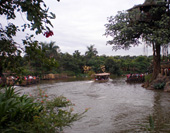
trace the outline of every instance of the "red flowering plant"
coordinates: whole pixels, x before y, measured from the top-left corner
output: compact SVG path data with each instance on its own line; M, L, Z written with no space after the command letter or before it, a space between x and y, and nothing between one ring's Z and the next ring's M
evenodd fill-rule
M48 37L54 35L53 31L49 30L51 31L46 31L44 34L44 35L47 39Z

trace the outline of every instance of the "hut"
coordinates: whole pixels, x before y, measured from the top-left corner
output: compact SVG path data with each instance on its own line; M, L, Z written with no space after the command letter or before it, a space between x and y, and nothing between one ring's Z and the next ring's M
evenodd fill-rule
M150 9L153 7L166 7L166 11L168 13L169 13L170 7L170 1L168 0L144 0L146 1L142 4L136 5L133 7L127 10L130 14L131 21L132 23L137 20L139 22L147 22L149 23L153 21L161 19L161 15L161 14L165 13L165 11L162 12L161 9L159 13L160 15L153 15L150 13Z

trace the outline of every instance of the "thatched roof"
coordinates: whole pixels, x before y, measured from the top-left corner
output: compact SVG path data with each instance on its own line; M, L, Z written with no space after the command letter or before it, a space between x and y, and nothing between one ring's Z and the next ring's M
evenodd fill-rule
M159 0L144 0L146 1L142 4L136 5L133 7L127 10L127 11L131 11L131 10L143 7L147 7L156 6L162 6L162 4L157 4L162 2L162 3L166 2L162 0L163 1Z

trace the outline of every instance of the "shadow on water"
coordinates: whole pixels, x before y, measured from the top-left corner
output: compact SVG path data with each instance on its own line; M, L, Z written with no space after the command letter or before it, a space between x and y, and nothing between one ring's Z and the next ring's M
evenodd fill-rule
M110 81L105 83L98 83L91 81L93 80L82 79L78 81L73 79L57 81L45 81L38 85L41 89L45 89L48 94L52 94L57 96L62 95L66 97L75 103L74 112L83 112L86 108L90 108L85 117L78 121L73 124L72 128L66 128L63 133L121 133L146 132L145 128L149 123L148 119L149 115L153 116L155 128L154 132L158 133L165 132L170 132L169 126L170 122L170 93L166 93L162 91L147 90L141 87L141 84L128 84L125 82L125 78L116 78L114 79L110 79ZM25 87L24 90L26 92L31 92L31 89L36 89L38 86L34 86L30 87Z

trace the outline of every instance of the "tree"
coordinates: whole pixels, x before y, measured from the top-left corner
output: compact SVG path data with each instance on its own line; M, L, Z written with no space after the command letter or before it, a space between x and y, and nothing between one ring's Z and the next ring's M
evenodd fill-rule
M113 48L114 50L123 49L128 50L130 47L139 45L141 43L141 39L142 37L142 41L153 47L153 59L154 63L153 72L153 77L151 78L155 79L160 71L160 55L161 47L170 42L169 38L170 34L170 19L169 15L166 11L166 3L162 1L160 5L158 2L154 2L154 5L146 8L145 7L144 5L139 5L127 11L118 12L118 14L114 17L112 16L107 19L109 23L105 25L106 29L105 36L110 36L114 39L107 41L107 44L114 45ZM149 2L151 1L147 1L145 2Z
M46 53L46 56L50 58L54 58L57 59L59 55L60 51L60 50L59 46L55 45L55 42L53 41L49 42L51 43L41 42L40 44L42 48Z
M73 54L73 58L74 64L78 65L77 66L77 70L75 70L76 74L79 74L83 72L83 67L85 64L84 57L83 59L84 55L83 57L80 52L77 50L75 50Z
M20 55L21 53L14 44L11 44L11 40L0 40L0 76L3 76L3 70L4 68L9 69L12 64L12 68L10 69L14 69L20 64L18 64L20 61L21 57Z
M97 49L93 47L95 46L93 45L89 45L91 46L87 47L87 51L85 52L85 56L89 59L97 55L98 53Z
M150 63L148 62L150 62L148 58L145 56L139 56L135 59L134 60L135 65L136 63L136 68L138 73L144 73L148 72L148 70Z
M105 66L106 71L111 73L112 74L120 76L121 75L120 64L121 63L116 62L113 57L110 57L106 59Z
M27 29L33 30L36 34L40 34L44 32L46 32L43 34L47 37L48 37L54 34L53 33L50 29L50 27L53 27L52 22L51 24L50 19L54 19L56 15L51 12L49 12L49 10L43 0L1 0L0 3L0 15L4 17L5 16L7 20L7 25L1 22L0 25L0 75L2 75L3 69L7 67L12 69L14 65L17 64L16 57L18 60L21 56L20 55L23 50L24 52L23 46L22 46L16 42L15 43L14 37L14 35L15 37L17 32L22 30L23 32ZM26 18L27 22L24 22L24 23L21 27L13 23L12 20L13 20L17 17L17 13L18 13L22 14L21 15L23 19L26 14ZM29 41L33 36L32 34L29 38L29 35L24 41L23 39L23 43L25 46L30 44Z
M78 60L74 60L76 59L71 55L68 53L63 54L61 56L60 67L61 71L63 71L67 72L67 74L72 76L76 74L76 73L80 73L81 69L80 71L79 65L77 61Z
M38 45L38 42L34 42L36 41L33 42L29 44L30 45L25 47L25 51L27 54L25 56L25 57L29 63L27 64L30 66L28 66L34 73L41 74L47 73L54 69L56 69L58 66L58 62L55 60L56 59L52 57L50 58L46 56L46 51L42 47Z
M86 64L87 66L91 66L94 65L94 61L98 53L97 49L93 47L95 46L93 45L89 45L91 46L87 47L87 51L85 52L85 56Z

